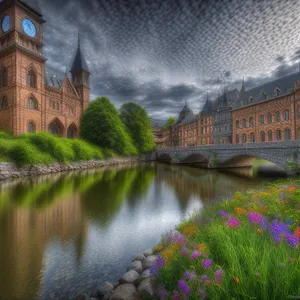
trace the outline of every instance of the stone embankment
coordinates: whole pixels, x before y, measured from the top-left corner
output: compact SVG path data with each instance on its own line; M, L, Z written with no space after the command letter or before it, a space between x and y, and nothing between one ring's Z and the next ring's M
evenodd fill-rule
M155 277L151 273L150 269L156 262L158 256L153 254L153 250L149 249L142 254L137 255L132 261L132 263L128 266L127 270L121 277L117 283L113 284L109 282L105 282L95 291L88 294L83 294L78 296L75 300L133 300L146 299L155 295L155 287L156 281Z
M151 161L155 160L153 155L143 155L138 157L113 158L105 160L93 160L73 163L65 164L61 164L57 163L49 166L41 165L34 165L26 167L18 167L13 163L9 163L5 162L0 164L0 180L12 179L13 178L29 177L47 174L53 173L70 171L96 168L115 165L126 164L141 162Z

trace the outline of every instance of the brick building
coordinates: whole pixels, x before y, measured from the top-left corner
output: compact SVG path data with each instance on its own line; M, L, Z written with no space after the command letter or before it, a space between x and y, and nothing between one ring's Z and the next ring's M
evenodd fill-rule
M78 46L71 70L71 80L67 74L56 70L46 64L46 59L43 55L43 26L45 22L37 0L5 0L0 2L0 86L0 130L10 132L16 135L29 132L47 131L59 136L77 137L79 128L79 121L84 109L88 106L90 98L90 72L81 50L78 38Z

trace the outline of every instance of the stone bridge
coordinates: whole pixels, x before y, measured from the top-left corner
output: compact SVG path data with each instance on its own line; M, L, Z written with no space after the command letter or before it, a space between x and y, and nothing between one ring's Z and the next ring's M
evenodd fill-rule
M172 163L183 163L194 164L192 163L202 164L209 168L227 168L251 166L253 159L258 158L264 159L273 163L287 171L290 175L300 170L300 141L286 141L284 142L268 142L260 143L238 144L232 144L197 146L186 147L164 148L157 149L156 154L156 159L159 160L169 161Z

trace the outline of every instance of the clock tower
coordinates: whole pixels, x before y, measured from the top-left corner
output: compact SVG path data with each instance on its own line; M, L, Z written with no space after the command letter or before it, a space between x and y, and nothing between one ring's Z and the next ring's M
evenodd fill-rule
M44 83L45 77L45 63L46 59L43 56L43 23L45 23L37 0L26 0L22 1L14 0L0 0L0 69L1 73L0 98L0 128L16 135L27 131L26 124L32 119L35 123L38 131L42 129L43 111ZM30 108L29 99L30 97L35 104L35 109Z

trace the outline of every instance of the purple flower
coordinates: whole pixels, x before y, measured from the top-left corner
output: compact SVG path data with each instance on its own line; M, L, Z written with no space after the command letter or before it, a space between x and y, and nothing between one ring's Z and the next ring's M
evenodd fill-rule
M215 274L215 281L217 284L221 284L222 282L223 274L223 270L221 269L217 269L219 270L215 271L214 276Z
M160 299L167 299L168 294L166 290L165 290L163 286L160 286L160 288L158 294L160 297Z
M205 291L203 290L198 290L198 292L203 300L204 299L206 298Z
M174 291L173 296L173 300L180 300L180 297L177 291Z
M196 243L192 243L193 248L197 248L197 247Z
M188 296L190 292L190 288L184 280L179 280L178 286L183 294L184 294Z
M228 218L230 215L226 212L224 210L220 210L219 213L222 217Z
M196 250L195 249L192 253L191 258L194 259L198 258L200 255L200 253Z
M193 272L186 271L184 274L184 276L186 279L193 280L196 276L196 275L195 271L191 271Z
M299 239L295 236L289 233L286 233L286 240L289 245L294 248L297 247L298 243L299 243Z
M267 219L264 215L261 220L261 222L262 230L265 231L267 230Z
M162 268L165 264L164 258L160 257L158 259L157 257L156 263L158 266L162 266Z
M282 240L282 236L286 234L286 233L290 233L288 229L286 224L280 224L275 220L270 224L269 229L270 227L270 231L275 242L278 243Z
M151 266L150 271L150 273L157 277L158 275L159 277L159 266L157 264L153 264L155 265Z
M252 223L261 224L262 218L263 217L259 214L255 212L249 212L248 215L248 219L250 223Z
M285 194L281 193L279 196L279 200L283 200L285 196Z
M240 224L239 220L233 217L234 218L232 218L226 223L227 227L231 228L238 227Z
M206 275L202 275L201 278L202 281L208 281L209 279L210 278Z
M281 266L279 267L285 267L285 264L283 263L278 264Z
M210 268L212 264L212 260L210 259L206 259L202 261L202 265L204 269L209 269Z
M187 255L188 251L189 250L185 247L183 247L182 249L182 253L181 251L182 256L183 256Z

